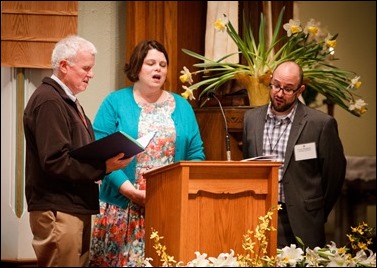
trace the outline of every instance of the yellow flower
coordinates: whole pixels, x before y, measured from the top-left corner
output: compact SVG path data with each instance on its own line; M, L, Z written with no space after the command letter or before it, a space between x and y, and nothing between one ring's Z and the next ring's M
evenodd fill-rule
M363 250L367 250L368 249L367 245L363 242L359 242L358 244L358 248Z
M158 232L157 231L153 231L151 234L150 239L159 239Z
M334 37L329 34L325 40L325 42L327 46L327 47L331 48L335 48L336 46L336 40L333 40Z
M362 82L360 80L359 82L360 76L356 76L352 79L351 80L350 88L354 88L357 89L361 86Z
M346 247L342 247L338 249L338 253L340 254L344 254L347 253L347 248Z
M184 83L188 82L191 85L193 82L192 76L189 70L185 65L183 68L183 70L181 70L182 75L180 77L181 82Z
M312 26L308 26L307 28L309 33L313 35L316 35L318 32L318 27L314 26L310 25Z
M354 242L355 240L356 239L352 236L354 235L349 234L345 235L347 236L350 242Z
M193 91L189 88L187 86L183 86L184 90L185 89L187 90L183 93L180 94L186 99L192 100L195 99L194 94L193 96Z
M215 29L219 31L223 31L222 32L226 30L226 27L225 26L227 22L223 19L217 19L214 24Z

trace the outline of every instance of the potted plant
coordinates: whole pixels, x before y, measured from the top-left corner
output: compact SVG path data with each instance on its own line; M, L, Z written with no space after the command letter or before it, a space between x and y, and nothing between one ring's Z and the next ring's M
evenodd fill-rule
M188 83L182 86L185 91L181 94L187 99L194 99L193 90L202 89L199 98L206 95L208 91L216 91L225 83L231 80L238 80L247 90L251 107L269 103L269 83L273 69L280 63L287 60L292 60L300 64L304 73L304 83L306 87L306 93L314 93L314 97L318 94L323 95L328 101L338 105L355 116L361 116L367 110L365 101L356 94L355 90L361 86L360 76L351 71L340 69L331 63L335 59L333 54L338 34L332 35L321 30L318 22L312 19L302 28L300 21L291 19L282 26L287 34L279 39L278 35L282 22L284 7L280 13L270 41L265 37L266 22L262 13L261 17L258 36L259 43L255 39L254 34L244 19L243 36L242 39L225 14L223 18L218 19L214 24L216 29L227 33L237 45L239 51L225 56L218 60L213 60L187 49L182 49L183 52L201 61L192 66L198 70L190 71L185 65L181 73L180 79L183 84ZM229 63L224 60L239 52L247 64ZM193 75L202 74L201 81L193 83Z

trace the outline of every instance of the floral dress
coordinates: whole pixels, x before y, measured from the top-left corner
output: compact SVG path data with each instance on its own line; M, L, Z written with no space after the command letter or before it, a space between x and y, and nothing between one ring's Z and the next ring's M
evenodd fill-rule
M95 218L93 228L93 233L90 254L90 267L120 267L127 266L132 267L139 266L140 259L144 258L145 238L144 218L145 212L144 207L130 201L126 209L100 201L100 213ZM136 156L135 184L133 185L138 189L146 189L146 183L142 173L150 169L170 164L174 162L176 131L171 115L175 107L175 102L173 97L170 93L169 96L164 102L158 103L139 104L142 110L139 121L139 137L143 136L151 132L156 132L156 134L144 152L141 153Z

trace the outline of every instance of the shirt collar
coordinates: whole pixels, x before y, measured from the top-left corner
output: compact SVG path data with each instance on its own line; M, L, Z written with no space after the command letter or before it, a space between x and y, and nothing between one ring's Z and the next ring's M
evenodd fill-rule
M52 79L58 83L62 88L68 96L73 102L75 102L77 98L73 95L72 91L55 75L53 73L51 76L51 80Z

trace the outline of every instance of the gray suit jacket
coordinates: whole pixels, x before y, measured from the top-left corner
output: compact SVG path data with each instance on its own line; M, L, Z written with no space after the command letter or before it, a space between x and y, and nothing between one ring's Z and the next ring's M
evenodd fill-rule
M296 236L302 239L306 247L324 246L326 242L324 225L330 212L335 204L340 194L345 177L346 167L346 160L341 141L338 134L337 122L334 118L320 111L310 108L299 102L292 126L287 145L284 163L283 176L282 180L289 219L293 231ZM263 145L263 132L268 105L246 111L244 117L243 148L243 158L248 158L262 155ZM294 154L294 145L315 142L317 158L306 160L296 161Z

